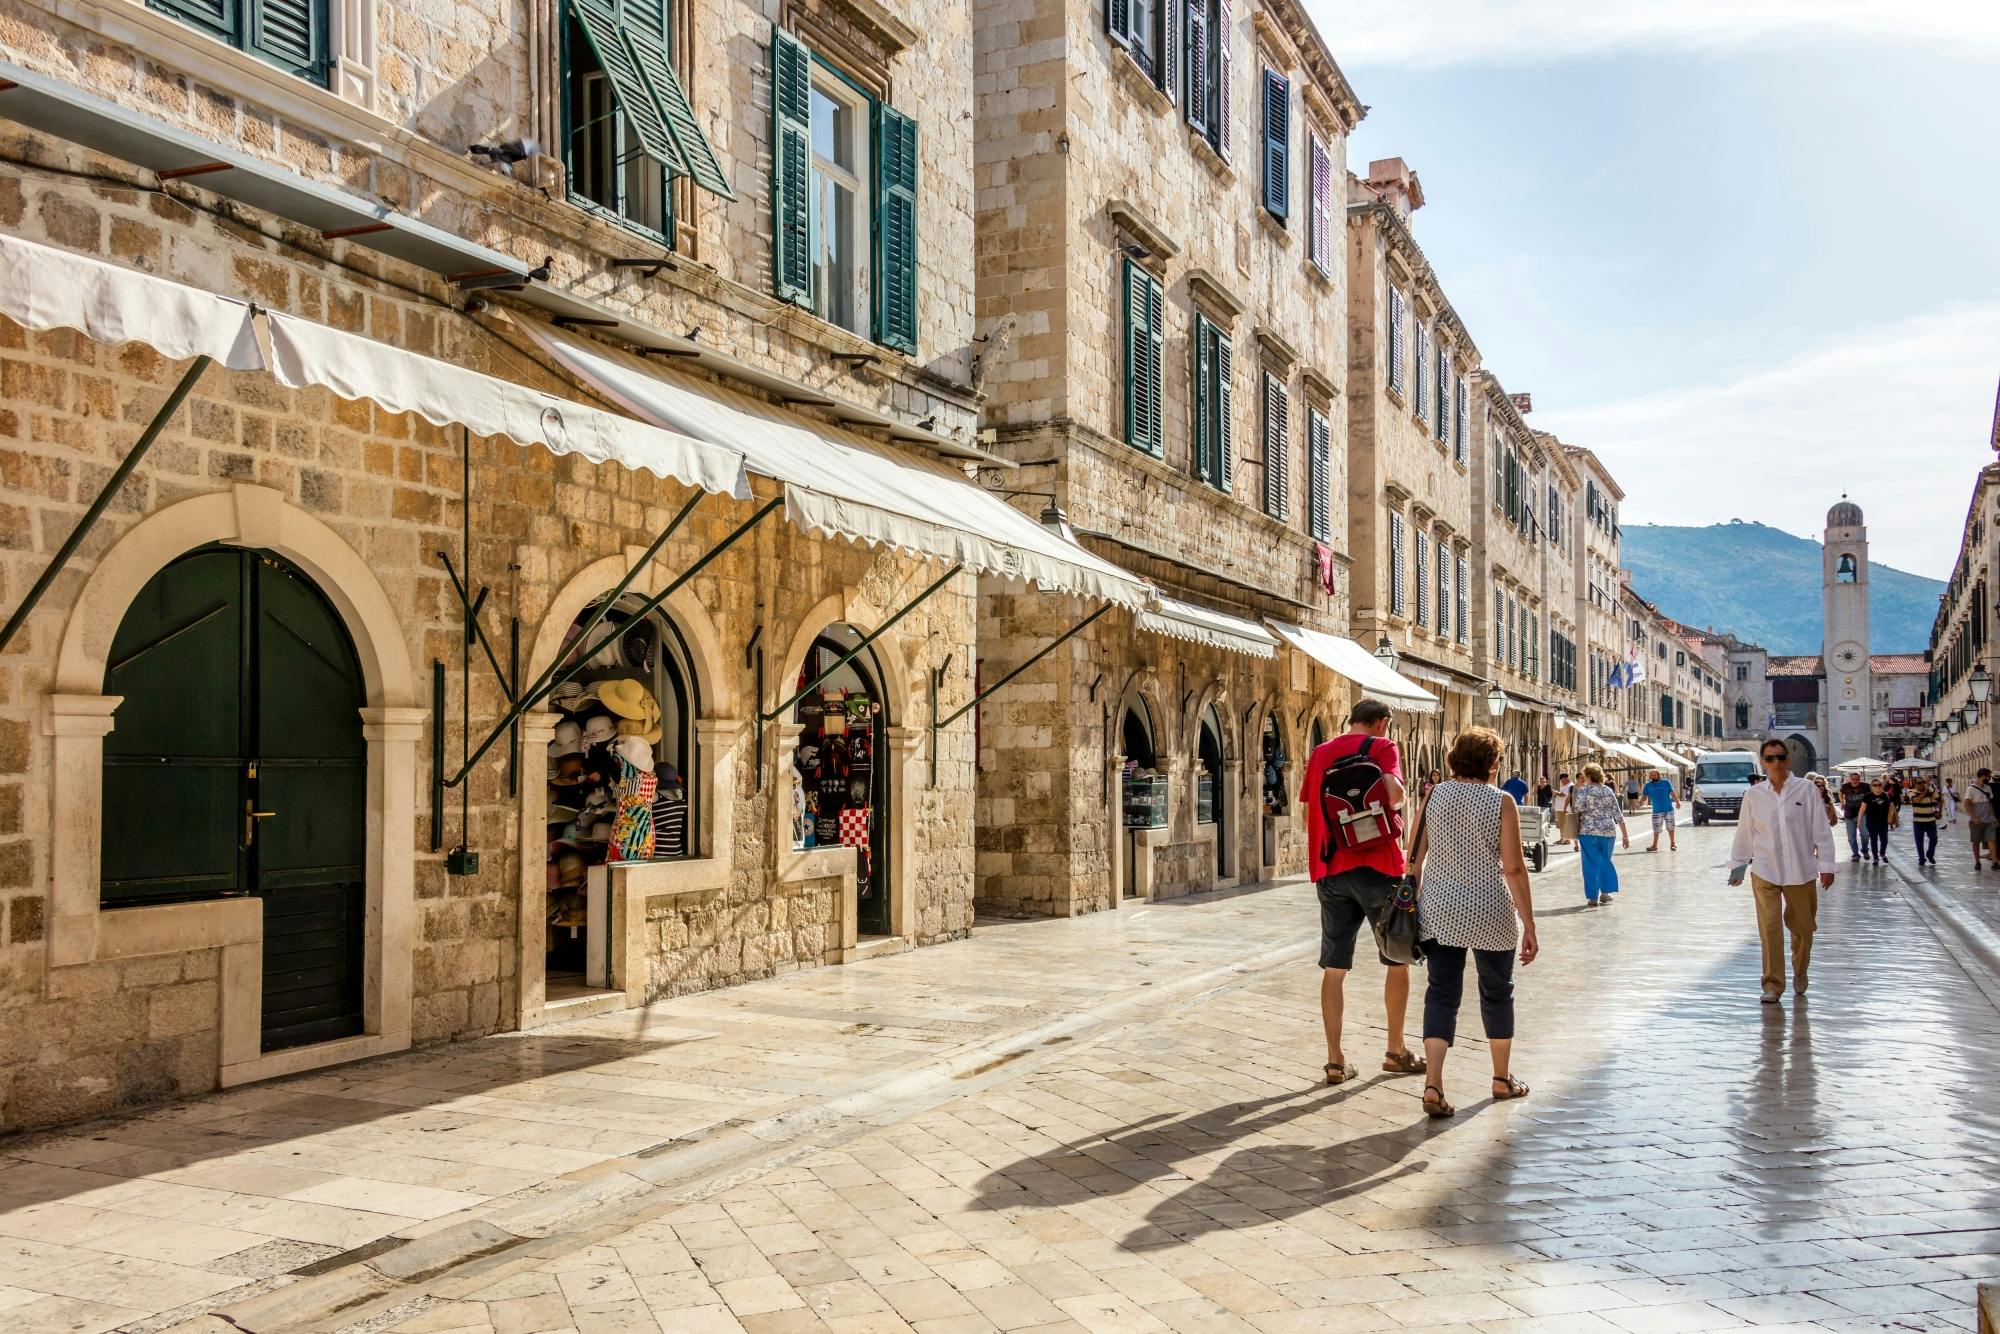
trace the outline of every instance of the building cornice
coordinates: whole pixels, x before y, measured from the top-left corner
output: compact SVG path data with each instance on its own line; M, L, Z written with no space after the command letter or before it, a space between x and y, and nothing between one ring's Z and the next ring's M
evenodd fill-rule
M1390 255L1402 259L1412 281L1422 286L1423 294L1436 309L1436 318L1452 335L1455 342L1476 362L1480 358L1476 343L1444 292L1434 269L1406 222L1386 200L1376 197L1371 197L1348 204L1349 221L1374 221L1387 241ZM1351 182L1368 192L1367 185L1350 175Z

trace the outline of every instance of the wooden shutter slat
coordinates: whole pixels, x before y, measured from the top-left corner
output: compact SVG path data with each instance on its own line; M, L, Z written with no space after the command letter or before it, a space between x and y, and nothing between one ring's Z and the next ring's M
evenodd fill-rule
M1284 76L1266 68L1263 74L1264 168L1264 204L1267 211L1282 222L1288 217L1289 190L1289 85Z
M328 65L327 15L324 5L313 0L238 0L248 6L249 28L245 44L248 50L285 70L324 84Z
M1186 35L1184 46L1186 97L1185 113L1187 121L1197 132L1206 133L1208 123L1207 106L1208 82L1206 65L1210 55L1207 27L1207 0L1188 0L1185 9Z
M1234 27L1231 0L1218 0L1218 18L1216 30L1212 36L1217 54L1216 79L1216 148L1222 158L1228 162L1232 155Z
M704 189L727 198L734 198L716 154L697 121L662 39L627 25L621 31L634 62L649 86L661 118L679 154L682 165L678 170ZM677 171L673 163L665 163L670 171Z
M1219 485L1224 492L1233 492L1233 348L1229 337L1218 328L1216 355L1217 446L1219 458Z
M877 341L913 356L917 349L918 263L918 142L916 121L893 108L878 104L876 111L877 297Z

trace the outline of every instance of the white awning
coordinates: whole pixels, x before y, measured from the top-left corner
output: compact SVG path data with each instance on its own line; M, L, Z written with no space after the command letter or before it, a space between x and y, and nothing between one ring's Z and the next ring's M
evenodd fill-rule
M907 456L842 427L813 422L750 395L655 367L639 358L533 321L518 323L578 378L643 419L744 453L750 470L784 483L789 520L810 531L952 561L970 570L1030 581L1041 588L1101 599L1143 611L1154 601L1152 586L1034 519L939 462Z
M1620 741L1606 741L1605 746L1607 753L1616 755L1635 761L1642 766L1650 768L1659 767L1659 762L1656 757L1632 744Z
M142 342L174 361L205 355L231 370L256 370L265 365L251 321L252 307L247 303L71 252L0 233L0 311L29 330L74 329L105 345Z
M1586 723L1571 715L1566 721L1566 726L1578 734L1590 749L1608 753L1608 743Z
M74 328L107 345L142 342L174 361L205 354L232 371L267 370L286 387L323 386L344 399L373 401L393 412L414 412L436 425L461 424L473 432L648 471L704 490L748 499L749 487L742 453L363 337L61 249L0 234L0 312L31 329ZM256 337L255 319L261 315L270 338L268 358Z
M1267 619L1266 625L1294 648L1361 688L1364 693L1409 712L1429 713L1439 711L1437 698L1379 660L1359 643L1347 637L1290 625Z
M393 412L416 414L437 425L461 424L478 436L502 436L522 444L540 444L557 455L576 454L596 463L613 462L704 490L746 500L750 493L743 454L738 450L575 402L376 341L275 312L267 312L273 377L286 386L320 385L349 400L368 399Z
M1249 620L1213 611L1161 595L1154 609L1139 612L1134 620L1139 628L1171 637L1266 659L1275 658L1278 641L1263 627Z
M1677 772L1687 767L1687 762L1669 750L1651 743L1639 743L1642 748L1655 756L1658 764L1663 770Z

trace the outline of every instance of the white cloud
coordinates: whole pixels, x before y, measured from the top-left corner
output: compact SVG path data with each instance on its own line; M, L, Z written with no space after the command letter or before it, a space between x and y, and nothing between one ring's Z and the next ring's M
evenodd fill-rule
M1349 65L1424 67L1459 64L1519 64L1618 51L1717 50L1738 48L1768 39L1823 37L1946 47L1960 54L1981 50L2000 52L2000 6L1989 0L1944 0L1917 4L1906 0L1419 0L1305 0L1337 58Z
M1828 506L1845 490L1865 510L1874 560L1940 578L1955 557L1974 475L1994 458L1988 442L2000 364L2000 301L1952 308L1873 328L1727 382L1666 391L1574 411L1547 404L1533 422L1599 454L1626 493L1625 521L1702 525L1740 517L1817 538Z

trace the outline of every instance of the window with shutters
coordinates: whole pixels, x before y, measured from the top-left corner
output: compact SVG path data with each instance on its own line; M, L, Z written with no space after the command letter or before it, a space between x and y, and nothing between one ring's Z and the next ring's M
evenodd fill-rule
M1517 604L1513 596L1509 595L1506 601L1506 661L1510 670L1519 671L1519 649Z
M918 140L915 120L883 103L782 29L774 29L772 54L774 142L771 190L774 219L773 281L777 296L808 308L830 322L911 355L917 351L917 274Z
M1268 68L1262 71L1261 95L1263 135L1263 205L1267 213L1281 223L1287 221L1289 210L1289 82L1284 76Z
M1308 408L1309 502L1308 525L1310 536L1320 542L1331 542L1332 463L1330 445L1330 427L1326 418L1316 409Z
M1413 398L1416 415L1421 420L1427 420L1430 408L1431 336L1429 329L1419 321L1415 327L1414 359L1415 365L1415 374Z
M237 49L245 51L313 83L326 87L329 79L329 0L147 0L148 7L169 15Z
M1230 0L1162 0L1165 4L1179 5L1180 39L1180 87L1187 122L1225 162L1231 157L1233 66L1233 12Z
M725 197L733 197L718 160L696 120L672 60L669 0L566 0L561 52L565 166L570 202L639 229L671 246L675 239L672 182L678 176Z
M1265 371L1262 377L1263 508L1266 514L1281 521L1289 521L1289 394L1283 382L1271 372Z
M1125 438L1128 444L1159 457L1163 452L1163 352L1164 292L1157 278L1128 257L1123 260L1124 286L1125 370L1124 375Z
M1407 392L1406 349L1405 345L1406 301L1400 290L1392 285L1387 288L1387 338L1390 388L1399 395Z
M1232 489L1233 449L1233 349L1227 330L1197 312L1193 342L1193 364L1190 369L1194 389L1192 418L1194 474L1225 494Z
M1440 636L1448 636L1452 633L1451 564L1450 548L1446 539L1441 536L1436 540L1435 567L1436 595L1436 618L1435 627Z
M1469 415L1469 398L1468 387L1464 377L1460 376L1456 383L1456 396L1452 435L1454 460L1462 465L1468 462L1468 446L1466 433Z
M1435 439L1440 443L1446 442L1449 436L1451 377L1451 366L1448 346L1441 341L1436 344L1435 354L1436 366L1433 386L1435 399L1434 424Z
M1334 252L1333 207L1332 199L1333 183L1332 158L1324 139L1317 131L1308 131L1310 204L1308 223L1308 255L1310 263L1323 275L1331 278Z
M1414 537L1414 620L1419 627L1428 628L1430 624L1429 542L1425 534L1418 532Z
M1488 428L1488 438L1493 460L1493 473L1492 504L1495 511L1505 512L1506 467L1507 449L1505 440L1497 431L1489 413Z
M1171 99L1178 97L1178 84L1181 74L1174 53L1181 30L1180 0L1105 0L1106 33L1113 45L1124 49L1143 73Z
M1469 565L1467 557L1461 556L1456 559L1454 578L1454 638L1459 645L1469 644L1468 588L1469 584Z
M1492 602L1493 618L1493 630L1491 644L1491 652L1496 665L1504 664L1505 656L1505 616L1502 595L1495 589Z
M1407 600L1405 576L1405 519L1399 511L1391 510L1389 514L1389 610L1393 616L1407 616Z

